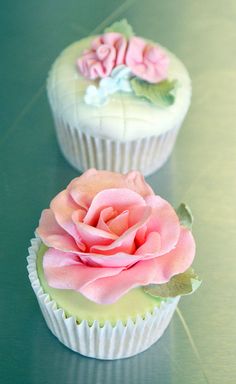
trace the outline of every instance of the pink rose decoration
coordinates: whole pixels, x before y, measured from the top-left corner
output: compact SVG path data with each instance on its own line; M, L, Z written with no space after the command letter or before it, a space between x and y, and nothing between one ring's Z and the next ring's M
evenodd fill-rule
M77 65L82 75L87 78L93 80L97 78L102 78L106 77L110 75L114 67L119 65L124 64L124 60L127 46L127 41L121 34L117 33L107 33L97 37L92 43L91 50L85 50L81 58L77 59Z
M129 42L126 57L126 64L132 71L135 75L151 83L157 83L167 78L167 72L169 64L169 58L161 48L156 45L149 44L141 38L137 37L132 37Z
M37 231L42 240L49 248L46 252L43 261L43 265L48 284L55 288L76 290L92 301L101 304L113 303L134 287L168 282L172 276L186 271L192 263L195 252L195 243L190 231L181 226L175 211L168 202L155 194L139 172L131 172L125 175L106 171L98 171L92 169L72 181L67 188L57 195L50 204L50 208L43 211Z

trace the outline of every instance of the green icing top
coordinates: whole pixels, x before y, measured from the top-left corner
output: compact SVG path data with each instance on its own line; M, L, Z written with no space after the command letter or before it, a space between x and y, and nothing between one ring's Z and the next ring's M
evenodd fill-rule
M56 302L58 307L62 308L67 316L74 316L79 323L83 320L87 320L90 326L96 319L102 326L107 319L113 325L120 319L125 325L129 317L134 321L139 314L143 319L147 312L152 313L155 308L160 306L161 300L145 293L141 286L140 287L133 289L123 296L115 303L106 305L97 304L89 300L78 292L71 290L53 288L48 285L44 274L42 262L43 262L43 257L47 248L43 243L38 251L37 260L37 270L39 279L44 292L49 294L50 298Z

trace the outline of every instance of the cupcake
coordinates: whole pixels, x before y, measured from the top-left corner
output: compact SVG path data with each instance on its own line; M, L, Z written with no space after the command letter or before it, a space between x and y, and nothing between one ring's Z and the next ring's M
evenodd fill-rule
M51 201L50 208L43 210L36 233L36 238L32 240L32 245L29 249L28 264L29 278L48 326L54 335L69 348L86 356L102 359L117 359L132 356L145 350L160 338L169 323L181 296L193 292L201 282L190 267L195 254L195 243L190 229L192 220L191 212L183 203L176 212L168 202L155 194L139 172L131 172L125 175L106 171L91 169L75 179Z
M177 134L189 107L191 95L191 83L187 70L180 60L165 48L151 41L135 36L127 21L123 20L107 28L102 35L87 37L72 44L61 53L53 65L49 75L47 86L48 95L53 115L59 144L62 152L71 165L82 172L92 167L124 173L133 170L139 170L145 175L149 175L162 166L169 156L173 148Z

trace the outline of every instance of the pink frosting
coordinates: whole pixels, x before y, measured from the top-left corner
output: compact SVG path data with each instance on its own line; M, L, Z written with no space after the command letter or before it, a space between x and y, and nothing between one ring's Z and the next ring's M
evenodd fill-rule
M131 172L125 175L104 171L98 171L92 169L72 181L67 188L58 194L52 201L49 208L43 211L37 231L42 240L50 248L46 251L43 261L43 265L48 284L55 288L76 290L92 301L102 304L113 303L134 287L168 282L173 275L184 272L192 263L195 252L195 243L190 231L181 226L175 211L168 202L155 194L139 172Z
M122 64L126 64L131 70L134 75L151 83L157 83L167 78L167 74L169 63L169 59L165 52L161 48L156 45L148 43L143 39L139 37L131 37L128 42L121 34L112 32L96 37L93 41L90 49L84 51L82 56L77 61L77 65L82 75L87 78L92 80L109 76L115 67Z
M119 65L124 64L125 55L127 46L127 41L121 34L117 33L106 33L106 34L96 37L92 43L91 49L84 51L82 57L77 60L77 65L80 71L83 76L89 79L93 79L106 77L110 75L114 67Z
M151 83L157 83L167 78L167 74L169 63L169 58L161 48L156 45L151 44L147 42L141 38L137 37L132 37L129 42L126 57L126 64L132 71L135 75Z

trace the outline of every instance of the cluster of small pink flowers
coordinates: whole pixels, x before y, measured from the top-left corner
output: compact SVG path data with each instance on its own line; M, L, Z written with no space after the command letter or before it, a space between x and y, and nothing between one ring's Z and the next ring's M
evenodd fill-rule
M114 68L122 64L128 66L134 75L151 83L157 83L167 78L167 74L169 63L169 59L165 52L158 46L147 42L142 38L134 36L128 40L121 34L113 32L109 32L95 38L91 45L90 49L84 51L81 57L77 61L77 65L82 75L87 78L92 80L109 76Z

